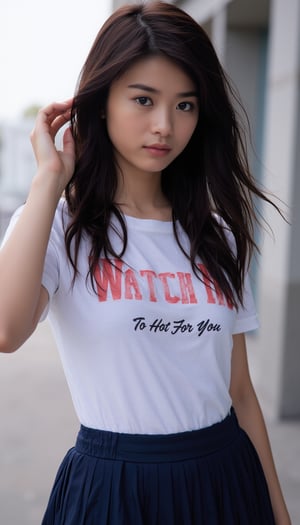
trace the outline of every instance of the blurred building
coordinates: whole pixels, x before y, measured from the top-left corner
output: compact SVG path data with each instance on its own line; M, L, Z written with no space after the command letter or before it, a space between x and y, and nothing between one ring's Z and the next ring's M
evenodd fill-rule
M29 188L30 182L36 169L35 161L30 142L30 133L34 122L30 119L24 119L14 122L6 122L0 123L0 220L0 240L12 213L25 199Z
M287 224L268 206L262 210L275 235L264 233L259 239L262 255L257 264L256 274L258 285L256 295L261 324L261 328L256 335L257 359L259 367L259 381L273 417L300 417L300 338L299 334L300 312L300 148L299 140L300 114L300 1L294 0L173 0L174 3L188 12L203 25L210 35L220 58L238 90L250 119L256 155L251 155L250 160L253 172L266 188L283 200L282 206L292 224ZM114 9L127 2L120 0L113 0Z

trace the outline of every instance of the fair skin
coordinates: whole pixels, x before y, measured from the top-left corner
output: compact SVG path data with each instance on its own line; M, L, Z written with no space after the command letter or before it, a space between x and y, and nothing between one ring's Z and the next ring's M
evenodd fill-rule
M111 86L106 111L107 128L113 144L118 168L118 185L115 201L123 212L136 217L163 220L171 220L171 209L161 190L160 183L161 172L186 146L195 128L198 118L198 104L194 85L190 78L172 62L162 57L153 57L138 62ZM64 132L63 151L56 151L54 139L59 129L70 119L71 100L61 104L52 104L39 112L32 136L32 143L38 166L27 200L20 217L10 237L0 252L0 352L14 352L32 334L48 301L48 294L41 284L45 255L55 211L60 197L74 170L75 162L75 149L70 130ZM240 334L233 336L232 367L230 391L235 409L241 425L249 435L260 456L268 484L277 525L291 525L282 495L275 468L265 426L249 373L244 335Z
M198 121L198 103L195 85L185 73L170 61L163 57L153 57L136 62L120 79L115 81L110 90L107 105L107 129L114 145L116 161L119 168L119 184L115 200L126 214L147 218L171 220L171 209L161 190L160 179L161 171L169 165L183 150L189 141Z

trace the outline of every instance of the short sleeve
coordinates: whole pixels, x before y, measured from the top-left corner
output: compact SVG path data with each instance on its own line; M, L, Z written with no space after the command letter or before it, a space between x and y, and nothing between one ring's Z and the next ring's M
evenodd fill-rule
M243 297L243 305L240 305L238 310L235 324L233 330L233 334L243 333L249 331L257 329L259 325L256 309L250 283L249 275L247 274L245 278L244 284Z
M243 333L249 331L257 329L259 325L256 308L251 287L249 275L250 274L246 273L244 281L243 290L243 305L240 304L237 313L236 321L233 330L233 334ZM223 227L226 235L229 246L234 253L236 253L236 245L234 237L230 229L226 224L220 217L216 215L217 219Z
M42 285L47 289L49 296L49 300L50 302L54 294L58 290L59 284L59 277L60 273L59 268L59 257L57 249L57 242L59 234L57 230L57 218L55 217L50 236L47 248L42 279ZM5 244L12 232L20 216L24 206L21 206L16 210L12 216L9 224L4 236L1 246ZM46 316L48 311L48 307L42 316L42 321Z

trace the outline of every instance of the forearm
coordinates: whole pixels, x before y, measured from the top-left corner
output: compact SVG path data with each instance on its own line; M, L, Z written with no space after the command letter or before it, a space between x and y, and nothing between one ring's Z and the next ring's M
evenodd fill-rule
M56 188L49 178L36 176L33 181L31 190L23 210L10 236L0 252L0 347L2 351L13 351L29 336L33 329L36 321L35 316L40 296L42 275L46 251L54 215L59 197Z
M60 196L73 174L75 165L75 146L71 131L68 127L63 136L63 151L58 151L55 146L55 137L60 128L70 119L72 100L62 103L54 103L39 111L34 129L31 135L31 139L38 168L37 174L33 180L29 196L16 225L9 238L0 252L0 352L10 352L16 349L27 339L34 329L42 308L48 299L46 293L41 286L42 275L47 247L55 212Z
M277 525L290 525L291 523L283 496L280 485L275 466L270 443L265 423L254 389L249 397L249 394L245 399L235 400L234 405L240 425L246 432L250 438L259 456L264 472L268 486L275 519Z

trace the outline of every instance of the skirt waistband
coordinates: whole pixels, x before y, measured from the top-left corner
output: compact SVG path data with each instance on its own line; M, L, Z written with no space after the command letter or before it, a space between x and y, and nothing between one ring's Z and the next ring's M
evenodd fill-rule
M79 432L76 443L75 448L79 453L100 458L142 462L165 462L182 460L205 456L224 448L237 438L240 430L234 410L232 408L230 413L224 420L209 427L202 429L175 434L157 435L145 435L118 433L88 428L82 425Z

